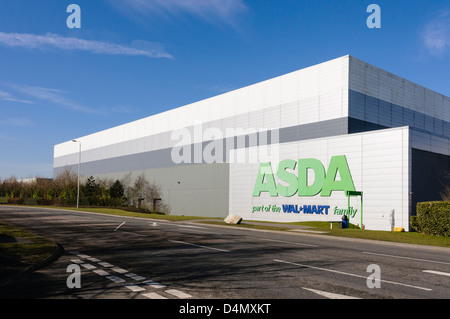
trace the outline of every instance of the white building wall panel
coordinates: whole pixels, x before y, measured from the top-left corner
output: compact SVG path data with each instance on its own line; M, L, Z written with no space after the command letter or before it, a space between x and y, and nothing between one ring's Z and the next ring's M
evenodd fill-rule
M281 106L280 111L280 122L284 127L288 127L298 125L299 121L298 119L299 117L299 105L298 101L296 101Z
M264 109L264 116L263 127L266 128L279 128L281 123L280 119L281 113L281 108L282 107L278 106L276 107L268 108Z
M244 127L259 124L254 128L262 128L262 124L267 128L278 128L286 126L280 120L279 108L283 105L294 103L315 96L331 94L339 100L348 90L348 56L330 61L285 75L217 96L136 121L80 138L84 151L133 140L148 136L157 135L201 123L207 123L223 119L229 119L242 114L258 118L258 112L263 113L263 122L250 121L248 124L237 122ZM304 114L291 119L289 125L297 125L303 123L311 123L319 120L319 102L316 98L314 103L305 103ZM55 146L54 153L55 158L77 153L77 149L72 147L72 142L66 142ZM335 104L336 110L333 114L329 112L332 108L324 109L322 117L335 118L340 117L347 107L345 99ZM161 141L148 144L148 147L164 148L170 146L170 141L166 135ZM224 120L221 125L223 130L229 127L234 127L233 120ZM112 155L119 156L128 155L123 153ZM136 149L131 152L139 152L143 149ZM309 114L311 107L316 109ZM274 115L277 111L272 108L278 109L278 115Z
M291 103L293 101L298 101L300 96L298 91L299 73L293 72L294 73L287 74L287 75L280 78L280 98L282 97L283 98L283 102L287 103Z
M305 124L314 123L319 121L319 110L320 100L318 96L314 96L312 97L311 97L300 100L299 105L299 124Z
M299 159L312 158L320 160L327 169L332 156L345 155L349 166L356 190L363 192L363 223L367 229L390 230L390 214L394 209L396 218L396 226L409 229L409 132L409 128L399 128L380 131L336 137L289 143L281 145L277 159L272 162L272 171L276 174L278 162L285 159ZM347 209L347 198L342 190L333 192L331 197L316 196L308 197L295 195L291 197L272 197L267 193L262 193L260 197L252 196L260 163L241 163L230 165L230 212L238 215L247 220L261 220L283 222L318 220L326 221L341 220L341 215L335 214L335 208L342 209ZM283 205L314 205L329 206L328 215L283 212ZM360 198L352 198L351 203L354 209L359 210L351 220L352 224L360 224ZM283 182L275 176L277 184ZM280 211L271 211L275 207L280 208ZM312 183L314 177L310 175Z

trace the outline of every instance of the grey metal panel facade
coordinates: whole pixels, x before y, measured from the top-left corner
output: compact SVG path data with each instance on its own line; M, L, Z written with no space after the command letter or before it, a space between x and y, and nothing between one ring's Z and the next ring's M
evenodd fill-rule
M109 157L101 160L91 161L86 161L83 156L89 156L89 152L115 152L110 149L114 147L121 148L125 147L122 142L118 144L84 152L82 156L81 175L86 176L118 172L133 171L160 168L173 166L186 165L187 163L175 164L172 159L172 148L167 148L127 155L123 156ZM337 119L279 129L279 143L284 143L309 139L347 134L348 130L346 118ZM240 141L240 137L234 137L234 143L230 143L230 138L221 141L224 148L223 153L222 162L226 162L229 154L229 150L238 148L244 145L247 147L251 146L250 141L257 141L257 146L264 145L273 142L272 138L273 134L269 132L267 139L261 137L262 133L256 133L256 137L245 137L245 144ZM66 169L76 172L78 164L68 165L60 165L65 162L77 162L78 158L77 154L65 156L68 158L59 160L60 166L55 163L54 174L56 176ZM191 160L188 164L195 163L194 155L195 145L186 146L191 148ZM203 142L202 150L210 143L208 142ZM235 147L229 148L230 144ZM136 143L133 141L126 143ZM76 156L76 159L71 157Z
M200 216L205 217L226 217L229 212L229 164L210 164L206 165L196 164L160 168L139 170L99 174L95 174L96 177L104 179L121 179L130 174L130 181L143 174L150 183L154 182L161 190L163 203L168 205L172 215Z
M450 137L450 122L445 121L417 111L398 105L391 103L351 90L349 92L349 117L370 123L376 124L382 127L393 127L410 126L415 129L446 138Z

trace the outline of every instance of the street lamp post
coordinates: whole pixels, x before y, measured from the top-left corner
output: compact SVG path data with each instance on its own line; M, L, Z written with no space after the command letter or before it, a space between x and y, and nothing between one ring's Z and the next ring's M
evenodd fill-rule
M79 144L79 152L78 169L78 178L77 195L77 210L79 209L79 205L80 189L80 174L81 156L81 142L77 140L72 140L72 142L80 143Z

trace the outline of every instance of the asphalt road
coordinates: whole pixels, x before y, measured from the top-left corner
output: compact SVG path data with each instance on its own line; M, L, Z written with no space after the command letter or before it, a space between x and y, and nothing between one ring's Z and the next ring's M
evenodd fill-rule
M24 228L51 239L64 246L64 253L59 259L48 266L0 288L0 298L45 299L154 299L162 298L190 300L207 299L248 300L362 298L360 299L450 299L450 249L330 237L306 234L246 230L182 222L176 223L78 212L19 207L8 207L0 206L0 220ZM80 285L76 288L77 278Z

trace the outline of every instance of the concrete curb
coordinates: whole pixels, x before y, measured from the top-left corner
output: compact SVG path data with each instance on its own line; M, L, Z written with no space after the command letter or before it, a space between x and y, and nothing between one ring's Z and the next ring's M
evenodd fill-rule
M19 274L32 272L42 268L52 263L58 259L64 252L64 247L60 244L56 242L55 243L55 248L53 253L44 259L35 264L32 265Z
M58 259L64 252L64 247L60 244L56 242L55 243L55 248L52 254L51 254L42 260L36 263L31 265L25 269L14 275L1 281L0 282L1 285L7 285L13 282L19 278L20 277L33 272L42 268L49 265Z

